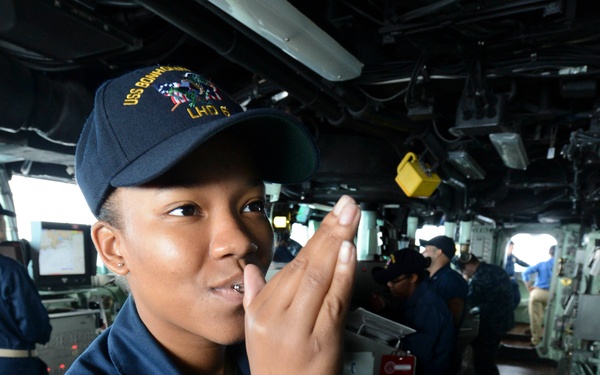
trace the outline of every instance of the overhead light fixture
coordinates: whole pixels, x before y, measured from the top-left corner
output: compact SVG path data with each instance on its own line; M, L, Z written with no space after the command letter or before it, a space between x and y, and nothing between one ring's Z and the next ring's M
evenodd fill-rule
M449 162L460 172L469 179L476 179L481 180L485 178L485 173L483 170L467 152L463 151L452 151L448 152L449 158Z
M494 133L489 135L490 139L504 163L509 168L525 170L529 163L527 155L520 135L516 133L510 133Z
M496 227L496 222L494 219L481 215L475 215L475 219L478 221L491 226Z
M288 218L285 216L276 216L274 217L273 218L273 224L274 228L281 229L287 228L288 226Z
M282 91L278 93L270 97L273 102L278 102L288 97L289 95L287 91Z
M306 66L324 78L331 81L344 81L358 77L361 73L363 64L338 43L303 14L285 0L208 0L214 5L269 41Z

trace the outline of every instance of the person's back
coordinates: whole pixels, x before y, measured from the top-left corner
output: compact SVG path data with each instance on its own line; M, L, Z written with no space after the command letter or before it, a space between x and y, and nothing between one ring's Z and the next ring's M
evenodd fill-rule
M43 305L35 286L25 267L19 263L0 254L0 291L1 295L0 312L0 374L24 375L47 374L47 365L36 356L35 347L36 343L44 344L49 341L52 329L47 311Z
M551 246L549 250L550 259L527 268L522 274L522 276L530 292L528 309L530 321L531 341L532 345L538 345L542 339L542 329L544 316L549 297L549 290L551 285L554 263L554 255L556 246ZM530 280L533 274L537 274L533 284Z
M474 274L469 286L468 305L479 307L480 317L480 330L496 334L503 334L509 330L514 326L514 315L512 307L512 303L513 293L509 278L505 271L499 266L492 264L481 262L478 271Z
M552 277L552 273L554 264L554 257L552 256L551 258L545 261L541 262L529 267L524 271L522 275L524 280L529 288L533 287L546 290L549 290ZM532 285L530 280L532 275L537 274L535 280Z
M479 261L475 255L469 253L469 258L464 260L459 259L458 266L469 279L469 288L467 302L469 308L478 307L480 319L478 336L470 343L473 353L473 361L475 375L489 375L500 374L495 362L500 345L502 335L514 326L514 315L512 305L513 294L510 279L502 267Z
M407 336L402 340L405 344L418 359L417 368L417 374L442 374L448 365L449 357L455 342L455 334L452 324L452 317L444 301L431 287L429 281L424 281L419 286L411 298L405 302L402 316L398 321L416 330L416 333Z

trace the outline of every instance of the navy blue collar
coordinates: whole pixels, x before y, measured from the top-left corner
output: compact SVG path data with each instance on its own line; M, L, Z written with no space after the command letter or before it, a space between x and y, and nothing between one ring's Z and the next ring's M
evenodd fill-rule
M129 297L118 315L112 327L118 327L118 335L113 329L108 339L108 350L113 362L120 372L126 374L144 374L179 375L174 362L150 333L139 316L133 298ZM250 375L249 365L244 343L227 348L235 358L239 375Z

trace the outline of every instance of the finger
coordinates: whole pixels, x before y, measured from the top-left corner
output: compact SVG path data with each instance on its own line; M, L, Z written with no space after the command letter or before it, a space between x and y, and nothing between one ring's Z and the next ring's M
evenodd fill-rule
M315 331L336 332L336 327L338 328L344 324L344 319L350 303L356 267L356 248L352 242L344 241L341 246L338 257L334 275L331 285L319 313L315 327Z
M338 205L325 219L317 232L302 251L307 250L304 254L298 254L296 267L290 267L289 273L296 271L295 277L289 277L280 280L280 288L295 289L289 306L298 321L305 325L305 329L312 330L325 298L331 286L341 246L344 241L350 241L354 239L360 218L360 210L354 201L349 198L337 203L345 203L341 209ZM302 277L298 282L297 277Z
M258 314L262 315L272 311L287 312L287 320L296 322L303 321L303 326L297 328L311 331L313 327L325 295L331 283L340 247L344 240L353 240L360 220L360 211L353 199L347 196L342 196L332 211L325 218L317 231L294 259L274 276L254 299L254 304L247 309L246 313ZM292 305L296 305L293 311L287 311ZM307 316L306 307L310 308L310 315ZM304 292L298 293L301 287Z
M245 310L248 310L249 305L250 305L258 294L264 287L266 283L261 271L260 268L253 264L247 264L244 269L244 292L243 303Z
M328 244L324 242L327 236L329 236L331 231L335 229L334 227L338 225L338 218L345 206L350 203L354 203L353 199L348 196L342 196L333 209L324 219L318 230L298 254L295 259L297 264L292 263L278 273L277 277L289 277L284 275L288 273L296 273L303 276L310 260L321 262L325 256L332 260L336 259L339 247L345 236L349 239L354 236L355 231L349 230L349 235L343 236L338 236L339 244L335 244L330 251L326 251Z

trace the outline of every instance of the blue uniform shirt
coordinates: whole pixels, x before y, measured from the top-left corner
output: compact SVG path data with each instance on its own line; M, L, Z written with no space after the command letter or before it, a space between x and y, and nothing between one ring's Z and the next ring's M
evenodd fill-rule
M34 350L36 343L44 344L49 341L52 329L47 311L43 305L33 281L29 276L25 267L19 263L7 257L0 255L0 347L2 349ZM28 375L46 373L46 366L38 357L22 358L10 358L2 357L0 361L0 373L21 374Z
M129 297L112 325L108 328L82 353L68 370L66 374L79 375L83 374L98 375L136 375L140 374L149 375L172 375L181 374L176 368L173 361L153 337L139 317L133 298ZM250 371L244 343L227 348L235 355L238 368L237 375L249 375Z
M534 283L534 287L549 290L551 281L554 262L554 258L552 257L547 261L539 263L533 266L528 267L522 274L523 281L529 281L532 274L537 273L536 279Z
M527 267L530 265L529 264L519 259L515 256L511 254L507 256L505 267L505 270L509 277L514 277L515 271L514 272L514 267L515 263L523 267Z
M450 267L449 263L436 272L431 278L430 280L432 288L441 296L444 301L447 301L453 298L459 298L463 300L467 298L468 287L467 283L461 275Z
M457 272L450 267L449 263L437 271L430 279L431 285L434 291L439 294L446 303L447 304L449 300L456 298L462 299L465 306L468 292L468 285L465 279ZM462 315L459 320L458 326L455 327L455 333L458 335L459 328L465 316L466 309L463 309Z
M429 280L422 281L411 297L400 306L401 316L397 321L418 331L402 339L404 349L410 350L417 358L417 374L421 375L426 374L436 375L443 374L449 362L449 356L454 347L455 335L452 323L452 317L445 302L431 287Z

